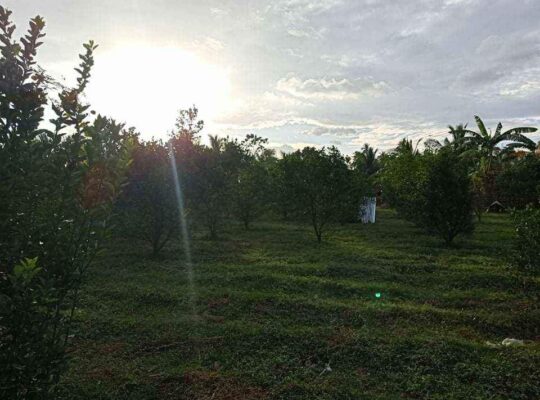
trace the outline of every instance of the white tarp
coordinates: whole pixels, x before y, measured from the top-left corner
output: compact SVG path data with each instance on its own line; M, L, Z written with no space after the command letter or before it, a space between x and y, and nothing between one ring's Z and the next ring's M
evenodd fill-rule
M359 217L363 224L370 223L375 223L376 215L376 197L365 197L362 204L360 208Z

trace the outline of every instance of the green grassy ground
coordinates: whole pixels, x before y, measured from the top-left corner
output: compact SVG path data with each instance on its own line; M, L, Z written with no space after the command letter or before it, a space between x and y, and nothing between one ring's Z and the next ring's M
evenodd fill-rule
M83 292L69 371L60 387L61 398L94 399L518 399L540 399L540 345L538 340L539 312L533 301L522 293L520 281L510 271L504 258L513 232L507 216L488 216L471 238L450 249L396 217L392 211L382 211L375 226L355 224L343 226L328 234L325 242L318 246L309 227L280 223L260 222L248 233L239 226L232 226L219 241L209 241L196 234L193 241L196 293L195 308L197 316L193 316L180 242L167 248L160 260L152 260L143 246L116 241L95 267ZM499 342L507 336L527 340L526 346L517 348L490 348L485 341Z

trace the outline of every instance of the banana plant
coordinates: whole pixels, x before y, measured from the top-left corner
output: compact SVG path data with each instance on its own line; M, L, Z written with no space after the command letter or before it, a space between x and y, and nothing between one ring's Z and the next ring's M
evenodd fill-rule
M489 170L493 161L501 152L500 143L506 141L511 141L513 146L517 145L528 146L534 145L534 142L523 134L536 132L538 128L530 127L516 127L502 132L503 125L499 122L493 135L487 130L483 121L479 116L474 116L479 132L467 129L463 129L466 135L463 139L464 147L466 150L463 154L464 157L475 157L479 165L482 165Z

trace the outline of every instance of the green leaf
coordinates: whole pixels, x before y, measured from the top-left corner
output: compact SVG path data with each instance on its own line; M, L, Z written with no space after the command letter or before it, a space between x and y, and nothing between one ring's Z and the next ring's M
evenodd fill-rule
M41 270L41 268L37 266L37 262L38 258L37 257L33 258L27 258L23 260L18 264L14 268L12 277L13 276L16 280L21 281L24 283L29 283Z

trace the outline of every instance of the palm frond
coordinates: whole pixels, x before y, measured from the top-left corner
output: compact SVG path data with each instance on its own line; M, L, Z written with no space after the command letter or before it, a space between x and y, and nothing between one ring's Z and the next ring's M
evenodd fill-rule
M537 131L537 128L531 127L516 127L518 128L513 128L508 130L503 133L503 135L508 134L514 133L521 134L529 133L533 133Z
M496 130L494 136L495 137L496 137L501 134L502 128L503 127L501 122L499 122L496 128Z
M519 143L524 147L529 148L532 152L536 148L536 144L533 140L522 134L518 132L520 128L516 128L505 132L499 136L500 140L498 142L507 140Z
M481 118L480 117L475 115L474 117L477 125L480 131L481 135L485 137L489 135Z
M460 156L461 157L465 159L471 159L476 157L478 153L478 150L476 149L470 149L461 153Z

